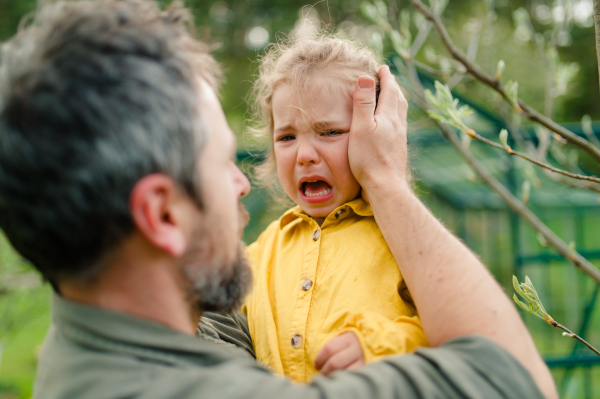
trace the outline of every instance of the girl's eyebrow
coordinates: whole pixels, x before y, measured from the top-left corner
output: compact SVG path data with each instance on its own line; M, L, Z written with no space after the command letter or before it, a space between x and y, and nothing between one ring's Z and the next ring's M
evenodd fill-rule
M289 124L288 124L281 127L277 128L276 127L275 132L281 132L292 131L294 130L292 126Z
M311 129L316 132L322 132L333 129L339 129L341 130L345 128L341 122L322 121L318 121L311 124Z
M313 131L317 132L321 132L333 129L331 128L342 129L342 122L320 121L312 123L310 127ZM289 124L274 129L274 133L283 133L293 131L295 131L294 127Z

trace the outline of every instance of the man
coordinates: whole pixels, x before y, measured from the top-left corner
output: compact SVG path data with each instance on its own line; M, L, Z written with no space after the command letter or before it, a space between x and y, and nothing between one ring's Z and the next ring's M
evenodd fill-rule
M553 381L513 306L479 261L431 215L410 190L406 181L406 102L387 67L380 70L381 93L376 111L374 80L364 76L356 83L349 155L352 171L369 197L376 218L413 295L431 348L363 367L358 372L339 372L331 378L318 377L309 385L295 385L264 370L242 350L192 336L202 311L230 311L238 307L251 281L239 241L244 222L237 201L249 191L249 183L233 162L235 143L215 93L220 71L204 45L192 39L184 27L189 13L175 5L160 13L154 4L143 0L60 2L41 9L32 24L3 46L0 73L0 225L14 246L54 285L53 322L41 355L35 389L35 398L276 398L434 398L556 398Z

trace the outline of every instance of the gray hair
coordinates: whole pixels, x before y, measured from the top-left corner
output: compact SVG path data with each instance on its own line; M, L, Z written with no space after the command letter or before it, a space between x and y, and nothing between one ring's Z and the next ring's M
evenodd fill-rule
M151 173L161 173L169 176L201 207L197 169L198 157L206 136L199 104L198 79L205 79L216 91L222 72L209 52L210 47L192 38L190 13L176 2L162 12L154 2L139 0L106 0L98 1L58 2L41 8L30 24L0 48L0 226L14 247L52 283L66 279L90 279L98 274L104 259L135 228L129 209L130 192L138 180Z

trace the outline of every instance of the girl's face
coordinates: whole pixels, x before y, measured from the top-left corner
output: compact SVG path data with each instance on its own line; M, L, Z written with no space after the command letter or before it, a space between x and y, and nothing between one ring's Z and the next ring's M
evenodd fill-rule
M348 142L353 110L352 97L343 94L335 85L324 80L319 80L310 84L303 95L302 105L289 85L283 85L276 89L272 98L274 129L273 137L274 143L274 151L279 179L287 195L308 214L320 222L337 207L358 197L361 188L350 170L348 159Z

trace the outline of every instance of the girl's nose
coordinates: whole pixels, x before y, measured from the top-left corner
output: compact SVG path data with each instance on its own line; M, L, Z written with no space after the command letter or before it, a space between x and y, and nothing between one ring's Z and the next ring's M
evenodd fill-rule
M306 165L315 164L319 162L319 156L313 145L310 140L301 140L299 144L297 156L297 160L298 164L302 165Z

